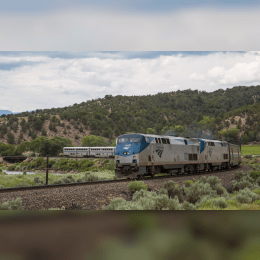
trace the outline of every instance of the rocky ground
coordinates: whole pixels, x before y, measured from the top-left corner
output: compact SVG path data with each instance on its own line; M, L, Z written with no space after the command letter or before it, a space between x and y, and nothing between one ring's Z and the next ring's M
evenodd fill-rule
M127 188L128 182L123 183L114 183L102 184L84 185L68 187L26 191L16 191L8 193L0 193L0 202L13 200L17 198L21 198L24 209L29 210L42 210L50 208L62 208L68 210L101 210L103 206L109 205L111 199L114 199L120 197L126 200L131 200L132 194ZM236 171L248 171L252 169L247 165L241 165L239 169L217 173L213 173L191 176L180 177L175 177L167 179L162 179L158 180L154 179L144 181L147 185L149 190L152 191L158 192L164 183L172 179L177 185L182 186L183 182L189 180L195 181L199 179L203 176L218 176L221 180L223 186L229 189L230 182L234 177Z

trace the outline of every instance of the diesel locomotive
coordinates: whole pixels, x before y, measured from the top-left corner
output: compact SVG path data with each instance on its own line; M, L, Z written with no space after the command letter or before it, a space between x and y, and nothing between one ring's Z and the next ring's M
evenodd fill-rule
M177 174L186 173L197 173L221 169L227 169L239 165L241 162L241 147L238 145L232 144L225 141L211 140L196 138L188 138L169 136L142 134L135 133L131 134L126 134L118 137L115 152L115 158L116 166L115 175L119 178L141 177L147 175L153 176L159 173Z

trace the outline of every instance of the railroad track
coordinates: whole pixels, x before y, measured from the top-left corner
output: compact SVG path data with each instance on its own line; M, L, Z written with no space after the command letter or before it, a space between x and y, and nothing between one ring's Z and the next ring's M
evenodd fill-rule
M47 185L19 187L13 188L6 188L0 189L0 193L29 190L46 189L59 188L73 186L86 185L90 185L105 184L114 183L129 182L135 180L146 180L166 179L178 177L184 177L191 176L189 177L205 174L217 173L234 170L239 168L239 166L235 166L235 167L228 169L219 170L215 171L211 171L199 173L182 174L157 176L153 177L147 176L148 177L138 178L126 178L114 180L108 180L88 182L81 182L62 184L55 184Z

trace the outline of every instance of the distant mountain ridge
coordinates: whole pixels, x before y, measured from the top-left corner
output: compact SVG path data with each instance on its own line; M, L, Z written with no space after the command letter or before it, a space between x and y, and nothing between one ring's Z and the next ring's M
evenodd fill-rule
M4 114L6 115L11 114L18 114L22 112L13 112L9 110L0 110L0 116ZM30 112L34 111L35 113L36 111L37 110L33 110L31 111L27 111Z
M4 114L9 115L7 114L12 114L12 112L8 110L0 110L0 116Z

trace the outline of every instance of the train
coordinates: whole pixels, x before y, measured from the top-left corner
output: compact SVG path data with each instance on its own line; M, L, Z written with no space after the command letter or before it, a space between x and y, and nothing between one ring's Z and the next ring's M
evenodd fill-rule
M203 139L199 138L187 138L171 136L144 134L133 133L119 136L116 143L115 158L116 167L115 172L116 177L121 178L136 178L148 175L153 176L160 173L176 174L191 173L198 173L221 169L227 169L241 164L241 146L224 141Z
M115 147L64 147L63 150L63 155L67 157L81 157L85 158L92 157L109 157L113 158L115 155Z

